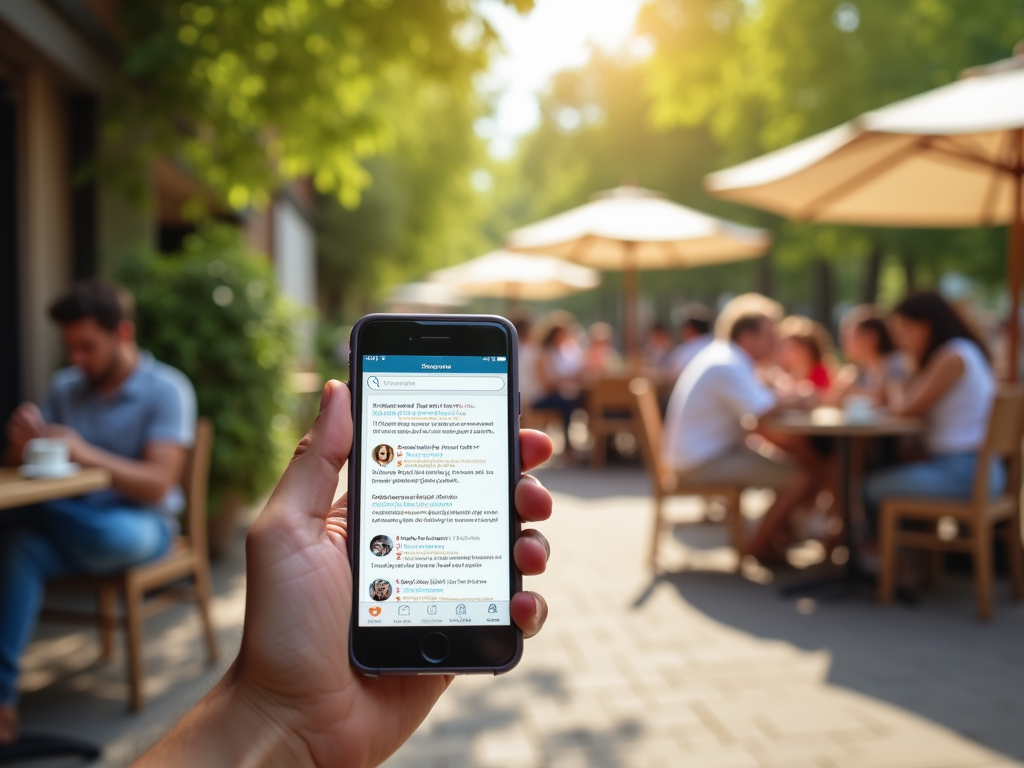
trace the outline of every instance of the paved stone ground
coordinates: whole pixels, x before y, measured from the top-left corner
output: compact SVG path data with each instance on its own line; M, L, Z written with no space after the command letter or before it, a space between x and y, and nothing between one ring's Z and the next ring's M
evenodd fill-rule
M723 529L709 524L680 528L667 548L666 563L683 571L654 580L644 566L651 517L645 477L639 470L614 468L598 474L584 469L546 470L540 475L556 495L556 517L544 526L554 551L550 572L527 583L547 596L553 613L543 634L529 641L523 663L508 676L458 679L417 734L388 763L389 768L469 766L695 766L701 768L978 767L1024 766L1024 607L1010 602L1001 583L994 623L985 627L975 622L969 583L952 576L917 608L880 608L865 597L843 602L788 601L778 597L779 584L806 576L798 572L780 572L772 583L758 583L732 575ZM30 653L24 703L25 728L88 736L106 744L104 766L120 765L163 730L211 685L219 671L203 665L196 617L184 609L150 622L147 631L148 709L139 716L124 711L123 667L96 665L97 646L91 633L42 631ZM233 559L216 567L218 627L227 654L237 648L244 584L240 548ZM681 518L699 516L700 508L682 499L672 510ZM747 501L754 510L765 500L753 494Z

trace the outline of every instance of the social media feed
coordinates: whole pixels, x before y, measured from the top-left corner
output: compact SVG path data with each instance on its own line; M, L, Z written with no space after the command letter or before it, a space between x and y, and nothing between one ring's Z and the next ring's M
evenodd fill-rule
M362 472L360 523L359 626L441 625L508 625L510 592L508 470L508 361L503 357L367 355L363 357Z

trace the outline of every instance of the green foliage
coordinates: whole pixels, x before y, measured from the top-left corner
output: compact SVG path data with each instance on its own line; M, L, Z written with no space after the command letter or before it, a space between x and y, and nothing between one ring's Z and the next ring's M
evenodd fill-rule
M370 180L364 161L392 145L401 127L381 106L381 93L401 82L412 92L425 83L443 82L447 88L468 93L495 40L493 31L474 11L477 0L203 0L148 0L120 4L126 51L124 66L129 82L116 101L108 122L108 143L120 148L119 159L166 153L182 157L199 178L237 208L264 204L281 179L311 176L320 193L334 193L344 205L353 207ZM515 7L528 9L531 0L516 0Z
M646 65L645 85L651 98L650 116L661 129L706 125L720 149L722 166L738 162L835 126L863 112L953 81L963 68L1005 58L1024 35L1024 0L865 0L834 2L799 0L652 0L642 11L637 32L653 41L654 54ZM892 260L918 265L920 275L929 282L950 267L988 283L1001 279L1006 237L1001 231L933 231L782 224L765 217L777 233L780 262L793 269L822 258L835 264L850 258L860 259L876 245Z
M140 346L152 352L156 358L182 370L196 387L199 413L213 419L215 434L210 480L212 497L216 500L226 491L240 492L248 502L267 489L279 475L294 441L293 400L290 390L293 313L278 294L272 271L265 258L246 249L236 228L211 226L187 238L182 252L168 256L144 253L124 262L118 278L135 293L137 307L137 329Z
M480 99L438 82L416 87L412 81L402 81L384 90L378 107L394 127L393 145L382 155L366 163L374 183L364 191L359 209L348 210L332 198L321 198L318 209L318 277L332 316L353 320L371 307L370 302L395 283L411 280L429 270L479 255L489 246L477 227L481 216L481 194L471 186L472 171L486 162L484 146L474 130L474 123L484 112Z

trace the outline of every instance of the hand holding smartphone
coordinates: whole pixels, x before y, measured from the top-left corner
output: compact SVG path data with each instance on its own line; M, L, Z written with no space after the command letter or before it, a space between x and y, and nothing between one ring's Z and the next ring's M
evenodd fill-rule
M522 588L512 551L521 529L515 510L515 487L520 475L516 331L506 319L490 316L372 315L362 319L352 331L350 368L353 397L354 442L349 464L349 552L354 574L350 654L353 665L365 674L504 672L514 667L522 654L522 634L511 618L512 596Z

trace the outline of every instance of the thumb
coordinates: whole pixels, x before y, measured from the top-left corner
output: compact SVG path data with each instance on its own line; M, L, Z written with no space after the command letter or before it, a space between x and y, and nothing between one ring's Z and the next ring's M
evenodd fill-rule
M328 517L337 489L340 472L348 458L352 443L353 430L349 389L338 380L329 380L323 390L319 413L310 430L300 441L290 462L267 506L295 523L301 518L322 521ZM322 532L322 525L317 529Z

